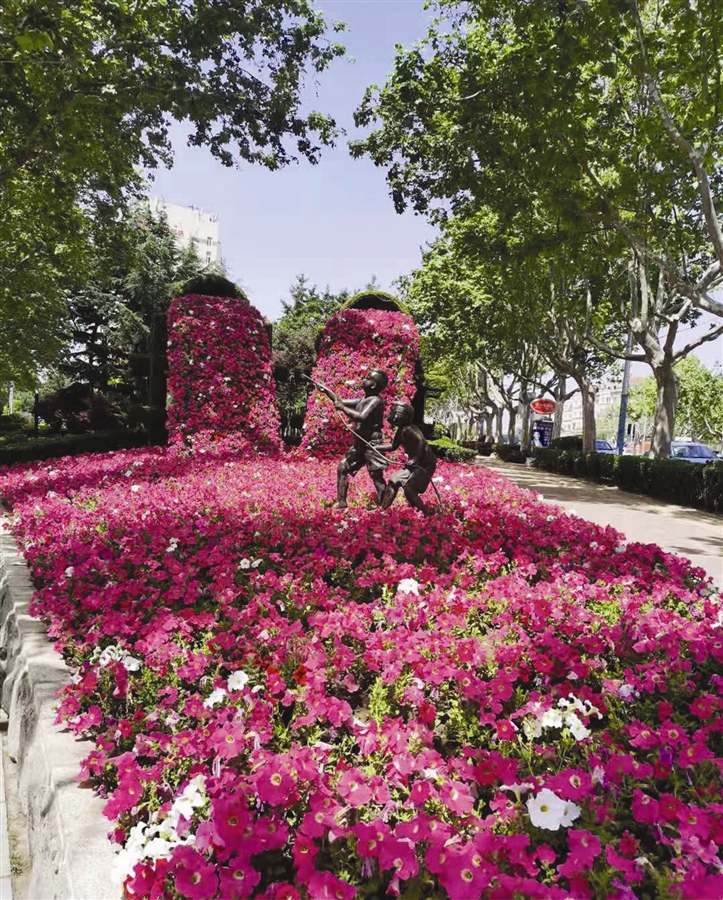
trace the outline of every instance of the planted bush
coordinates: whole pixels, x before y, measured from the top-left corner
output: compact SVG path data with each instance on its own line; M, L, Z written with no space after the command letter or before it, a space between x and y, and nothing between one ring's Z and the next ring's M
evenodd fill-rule
M370 369L382 369L390 382L381 395L387 409L395 399L412 402L416 392L415 371L419 354L419 336L411 317L401 312L366 309L345 308L327 321L321 341L316 365L312 377L332 389L343 399L362 397L361 380ZM316 390L309 399L301 448L316 455L339 455L347 449L352 439L345 423L347 418L336 413L330 400ZM391 440L391 432L385 423L385 435Z
M564 475L586 477L609 484L614 484L624 490L644 494L676 504L715 511L723 510L723 461L710 463L705 466L678 460L656 460L640 456L613 456L609 454L583 453L570 450L555 450L548 448L536 448L533 452L534 463L537 468Z
M168 411L169 442L177 447L193 447L221 441L228 446L243 445L269 449L281 449L280 424L267 327L260 313L242 296L211 296L190 294L173 299L168 312L169 347L168 352L169 372L168 385L172 401Z
M506 461L520 463L524 462L528 456L520 450L520 445L499 443L494 445L494 451L501 460Z
M449 438L441 438L441 439L429 441L429 445L431 446L438 458L446 459L451 462L471 462L476 456L476 450L471 448L465 447Z

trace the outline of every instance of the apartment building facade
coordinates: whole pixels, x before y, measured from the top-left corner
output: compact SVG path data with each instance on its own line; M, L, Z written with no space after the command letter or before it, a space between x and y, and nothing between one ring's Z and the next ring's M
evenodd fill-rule
M151 198L151 209L155 212L164 210L168 220L169 226L179 245L184 248L194 244L200 260L206 266L216 263L221 263L222 257L222 251L219 233L218 214L208 212L198 207L192 206L184 206L165 202L162 198Z

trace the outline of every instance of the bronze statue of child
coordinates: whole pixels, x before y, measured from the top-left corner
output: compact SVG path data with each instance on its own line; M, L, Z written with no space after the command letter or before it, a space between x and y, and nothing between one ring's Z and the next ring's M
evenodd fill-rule
M414 412L412 405L396 400L391 407L387 420L396 431L392 443L380 445L377 449L382 452L394 451L401 446L409 457L403 469L395 473L388 481L381 503L382 509L387 509L393 502L399 489L403 489L406 499L412 507L419 510L426 516L431 515L431 510L420 497L429 485L436 467L436 457L419 428L413 424Z
M382 440L384 404L379 394L388 384L388 376L382 370L372 369L362 380L363 397L355 400L341 400L334 391L321 384L315 386L329 397L338 411L343 413L353 422L354 443L339 463L337 471L337 500L332 507L337 509L346 508L349 479L366 466L375 488L377 496L377 503L381 503L386 485L383 472L390 462L375 450Z

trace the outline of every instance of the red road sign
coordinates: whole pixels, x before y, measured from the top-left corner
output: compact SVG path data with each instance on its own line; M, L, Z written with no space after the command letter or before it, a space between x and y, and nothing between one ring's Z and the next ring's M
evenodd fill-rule
M538 414L545 415L553 414L556 408L556 401L549 398L539 398L532 401L530 405L533 411Z

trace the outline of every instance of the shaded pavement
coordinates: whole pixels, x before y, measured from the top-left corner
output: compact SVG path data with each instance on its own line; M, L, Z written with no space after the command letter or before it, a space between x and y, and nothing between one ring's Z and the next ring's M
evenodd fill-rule
M545 501L559 506L599 525L612 526L624 534L630 541L656 544L666 551L688 558L694 565L702 567L723 589L723 516L671 504L641 495L626 492L615 487L545 472L519 464L505 462L493 457L477 457L476 464L486 467L508 478L517 485L541 493Z

